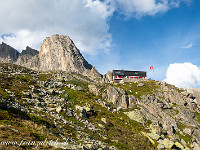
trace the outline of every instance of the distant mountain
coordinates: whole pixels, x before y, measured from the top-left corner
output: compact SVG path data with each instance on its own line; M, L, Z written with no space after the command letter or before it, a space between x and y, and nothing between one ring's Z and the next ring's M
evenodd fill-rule
M39 52L38 51L31 48L27 46L25 51L24 49L20 54L18 58L16 63L19 65L23 65L22 66L30 61L32 58L33 57L39 54Z
M0 44L0 62L5 62L12 63L16 62L20 54L19 52L10 46L2 42L2 44Z
M101 77L100 73L90 64L86 61L71 39L67 36L60 35L56 34L46 38L43 42L43 43L39 52L27 46L25 51L24 49L20 54L17 50L4 43L0 44L0 61L2 62L15 63L19 65L23 66L37 70L48 71L59 71L74 72L82 74L86 76L89 76L93 78L100 77Z

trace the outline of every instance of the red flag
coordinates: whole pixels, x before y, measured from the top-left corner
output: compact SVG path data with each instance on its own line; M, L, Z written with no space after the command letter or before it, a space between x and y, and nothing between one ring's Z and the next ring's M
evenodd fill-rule
M151 66L150 69L151 71L153 68L153 66Z

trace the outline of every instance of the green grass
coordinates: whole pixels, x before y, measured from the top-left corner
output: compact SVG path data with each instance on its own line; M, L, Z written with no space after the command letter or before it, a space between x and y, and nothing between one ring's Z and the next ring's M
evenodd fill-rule
M119 87L125 90L129 95L133 95L137 98L139 99L142 97L140 96L147 95L153 95L155 94L153 93L158 91L156 90L160 88L156 83L155 81L141 81L138 83L125 83L125 85L120 84L116 85L113 86L118 87ZM144 83L144 86L138 87L136 86L140 83ZM132 92L129 91L131 90Z
M183 92L185 90L175 87L174 85L168 84L167 83L167 87L171 89L175 90L179 93Z
M199 124L200 124L200 113L196 112L194 112L195 116L196 119Z
M64 116L65 120L70 121L71 121L75 124L79 126L84 127L84 124L76 119L75 117L71 117L67 116L65 111L61 111L60 114L60 115Z
M102 125L101 118L107 118L108 122L108 123L104 124L103 122L103 126L105 126L105 129L100 129L100 131L98 131L98 134L85 128L85 132L91 136L95 139L100 140L115 146L119 149L132 149L132 147L136 146L137 148L135 149L142 149L147 146L150 150L152 146L145 137L140 135L140 131L145 131L143 125L135 121L131 120L122 112L115 114L112 113L105 108L102 107L92 100L99 98L95 96L94 95L87 91L79 91L68 89L70 88L63 88L65 90L65 94L68 94L67 99L74 103L73 104L72 106L67 104L66 105L69 109L69 107L73 107L74 105L85 106L86 103L93 107L93 111L95 111L89 116L88 116L87 120L95 125L96 128L101 128L97 125L100 123ZM77 125L84 127L84 124L83 124L75 119L74 117L70 117L66 116L64 111L60 113L60 114L65 117L66 120L70 120L74 122ZM100 133L109 139L106 140L99 136L99 132ZM132 140L133 138L133 134L136 138L138 136L138 141L136 140ZM142 142L140 141L144 141L146 142L140 145L138 143ZM116 138L119 142L113 142ZM136 107L132 109L140 109ZM71 81L71 84L75 84L74 82L72 83ZM113 107L111 103L111 107ZM78 85L77 82L76 85Z
M185 129L186 128L190 127L192 126L185 125L179 121L178 122L178 126L177 127L181 130Z
M93 131L86 128L86 129L82 131L88 134L93 138L107 143L111 146L112 145L116 146L119 149L134 149L138 150L143 149L155 149L153 145L149 141L146 137L141 134L142 131L147 132L149 131L143 127L143 125L135 121L129 119L122 111L128 111L136 109L139 109L139 107L135 107L128 110L124 110L117 113L113 113L105 108L100 106L96 101L97 99L101 99L101 94L100 96L96 96L89 92L88 87L89 82L90 84L90 79L78 74L72 73L70 78L67 82L61 81L65 84L73 84L80 87L84 88L84 91L80 91L69 89L71 88L63 87L60 89L64 90L64 94L55 96L65 98L68 102L64 104L65 109L72 108L78 113L75 109L75 105L84 106L90 105L89 106L93 107L92 111L88 112L86 120L93 124L98 131ZM68 117L64 111L61 111L60 114L62 116L68 121L72 121L74 124L60 124L59 121L56 127L52 119L54 118L50 119L50 116L44 112L27 113L14 109L8 109L4 110L0 110L0 125L4 126L9 125L14 128L20 131L19 136L16 135L12 137L13 132L6 128L6 130L9 134L3 131L3 136L0 140L4 137L11 139L19 139L23 138L26 140L44 140L46 137L54 139L59 138L58 134L61 133L66 137L70 137L74 139L79 140L77 136L79 134L77 131L76 126L79 126L85 129L85 125L74 117ZM26 96L22 94L22 91L28 91L30 85L34 85L34 87L39 88L44 88L37 85L37 81L58 81L58 78L53 77L53 73L43 74L28 74L28 72L29 71L22 67L23 71L27 74L12 75L8 74L0 74L0 96L9 99L9 94L4 90L7 89L13 92L17 95L16 102L22 104L29 109L33 107L25 104L21 99ZM119 87L127 91L132 90L132 93L127 93L135 96L139 98L143 95L149 94L150 95L155 93L158 87L155 82L151 81L145 81L143 87L137 87L137 83L133 83L131 84L127 83L124 85L116 85L116 87ZM102 92L107 87L112 85L110 84L103 85L98 85ZM106 118L106 123L101 122L101 118ZM106 128L100 128L97 124L101 124ZM87 81L76 80L76 78L81 78ZM99 134L104 135L107 139L102 138ZM110 107L114 109L114 105L110 103ZM150 124L151 122L146 121L146 124ZM135 94L136 91L139 94Z
M11 97L6 93L8 92L4 92L6 91L2 88L0 88L0 96L4 98L9 99Z
M82 87L82 88L87 89L88 87L88 83L86 82L75 80L70 80L65 83L70 84L71 84Z
M10 109L4 110L0 109L0 141L15 141L20 142L21 140L28 141L42 141L46 139L47 138L52 140L56 140L58 138L57 137L49 132L46 128L46 127L36 123L32 122L27 114L24 113L14 109ZM21 147L14 145L7 146L5 145L0 145L0 149L31 149L34 147L30 145L19 146ZM40 149L50 149L51 147L46 145L42 145L41 144Z
M36 138L40 141L43 141L48 137L46 136L43 134L39 133L41 132L38 132L35 131L31 133L30 136L34 136Z
M135 106L135 107L124 109L121 110L121 112L127 112L132 111L136 109L140 110L141 108L139 106Z
M55 125L52 123L54 122L52 122L48 119L45 117L37 116L32 114L28 114L28 117L30 118L27 118L34 122L38 124L40 124L44 125L49 128L51 127L55 128Z
M183 135L178 132L174 133L177 135L187 143L189 143L187 144L191 143L193 138L191 137L193 136L187 135L189 134Z
M46 80L51 78L51 75L47 74L39 74L38 79L40 81L46 81Z

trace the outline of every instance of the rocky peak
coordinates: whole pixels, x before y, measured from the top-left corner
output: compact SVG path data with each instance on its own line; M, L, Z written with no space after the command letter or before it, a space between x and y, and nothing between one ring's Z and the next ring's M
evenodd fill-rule
M2 44L0 44L0 62L7 62L12 63L17 61L19 54L19 52L10 46L2 42Z
M42 46L39 53L40 65L40 70L47 70L45 71L52 70L58 70L70 72L75 72L80 73L84 75L94 76L96 77L100 77L100 75L92 65L87 62L84 58L71 39L67 36L60 35L56 34L46 38L43 42Z
M73 72L80 73L80 74L94 78L101 78L101 76L97 70L90 64L86 61L78 49L73 42L69 37L69 36L60 35L56 34L46 38L43 42L43 43L39 52L27 46L25 50L24 50L20 53L16 50L8 45L4 43L0 44L0 62L11 63L15 63L19 65L37 70L48 71L60 71Z
M32 59L34 56L38 55L39 52L38 51L31 48L27 46L26 49L21 52L18 59L17 60L16 64L24 66L27 66L27 62L28 64Z
M33 49L28 46L27 46L25 50L22 51L20 55L27 55L34 56L40 53L36 50L34 49Z

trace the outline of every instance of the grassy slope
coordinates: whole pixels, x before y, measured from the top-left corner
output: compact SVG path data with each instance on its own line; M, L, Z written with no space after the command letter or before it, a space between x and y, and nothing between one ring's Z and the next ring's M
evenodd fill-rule
M102 141L115 146L119 149L154 149L154 147L148 140L148 139L141 134L141 131L146 131L142 125L136 122L131 120L125 115L122 112L118 113L112 113L106 109L97 104L95 100L99 99L100 97L92 95L88 90L87 86L90 82L79 81L73 78L72 78L67 81L62 83L77 85L83 87L86 91L78 91L70 89L66 87L61 88L66 92L62 95L57 95L68 99L71 103L65 104L67 108L74 108L75 105L85 106L86 104L94 107L94 112L86 119L95 125L95 127L100 129L100 131L93 131L86 129L82 131L85 132L94 138L94 139ZM1 108L0 111L0 130L1 134L0 137L0 141L16 141L20 142L21 140L34 141L44 140L46 138L53 140L60 139L59 135L58 135L60 131L54 126L54 124L48 115L42 112L28 113L23 113L19 111L12 109L5 109ZM34 85L35 87L39 87L36 82L40 80L45 81L51 79L57 80L50 74L37 75L28 73L32 70L26 70L27 74L12 75L8 73L0 74L0 94L3 98L8 100L13 101L20 103L28 108L31 107L23 102L22 98L26 97L26 95L23 95L22 91L27 91L30 85ZM79 139L78 134L74 126L65 125L63 127L65 136L72 138L78 141ZM139 95L149 90L145 88L136 88L134 84L131 87L118 85L118 86L127 90L131 89L133 93L137 90ZM59 113L64 116L66 120L70 120L74 122L75 125L81 126L85 126L74 117L70 117L66 116L64 112ZM7 89L12 92L16 93L16 99L11 98L5 89ZM2 148L11 149L17 147L10 146L5 146L0 146ZM16 148L26 149L30 149L31 146L22 146ZM106 123L102 122L100 118L106 118ZM40 148L46 149L50 149L50 147L41 146ZM107 88L105 87L110 85L101 85L102 89ZM24 68L14 65L15 68L23 69ZM98 124L102 124L103 128L98 125ZM152 81L150 84L154 84ZM3 64L6 66L8 64Z

